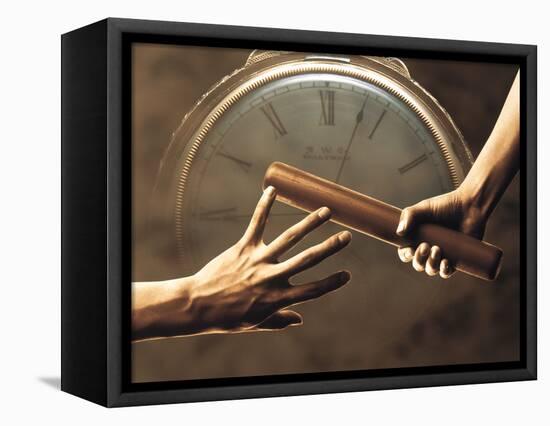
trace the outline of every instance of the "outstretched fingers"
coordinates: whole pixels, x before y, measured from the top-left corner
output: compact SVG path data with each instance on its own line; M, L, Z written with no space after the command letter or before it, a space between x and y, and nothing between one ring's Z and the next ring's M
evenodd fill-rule
M351 274L345 270L331 275L323 279L305 284L299 285L293 285L288 288L283 295L283 302L285 306L289 306L318 298L328 293L338 289L347 283L351 279Z
M276 274L291 276L310 268L316 265L325 259L341 250L348 245L351 240L352 236L349 231L343 231L327 239L323 242L309 248L289 259L275 266Z
M247 243L257 244L261 241L269 213L276 197L276 191L273 186L269 186L264 191L256 207L248 227L243 236L243 240Z
M330 210L326 207L322 207L316 211L311 213L305 218L285 231L267 246L267 253L269 257L276 259L290 249L305 237L305 236L324 223L330 218L331 214Z

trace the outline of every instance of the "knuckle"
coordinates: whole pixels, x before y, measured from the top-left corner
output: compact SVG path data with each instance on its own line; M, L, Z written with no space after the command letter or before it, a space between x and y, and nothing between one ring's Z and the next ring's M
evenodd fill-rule
M279 303L281 299L281 295L279 290L278 289L274 289L263 296L263 303L268 306L271 307L278 304Z
M425 270L428 276L433 276L437 275L439 271L435 269L428 265Z
M340 246L341 245L339 237L339 235L333 235L327 242L327 247L331 249L334 249Z
M284 276L288 271L288 266L284 263L280 263L272 265L271 265L267 267L266 273L270 278L271 280L275 280L280 278Z
M263 264L265 260L265 251L261 249L256 249L258 250L249 251L247 250L248 259L249 259L251 265L257 266L261 266L261 264Z
M315 258L314 252L313 251L309 251L303 254L303 263L308 264L312 262Z
M416 261L413 261L413 265L412 265L415 270L419 272L423 272L425 268L424 267L423 265Z
M414 256L414 253L411 247L403 247L398 252L400 257L403 262L407 263L411 262Z
M287 243L292 245L296 244L299 240L298 230L294 228L292 228L283 234L283 240Z
M429 256L430 252L430 245L424 242L418 246L417 250L415 255L416 255L418 259L425 259Z

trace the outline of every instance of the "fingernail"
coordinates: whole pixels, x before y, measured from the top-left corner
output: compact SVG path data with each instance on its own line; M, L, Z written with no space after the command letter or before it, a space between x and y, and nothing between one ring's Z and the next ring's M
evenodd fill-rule
M347 271L343 271L341 272L340 273L340 277L339 275L340 282L347 282L351 278L351 274Z
M318 215L322 220L326 220L330 217L331 213L330 209L326 207L324 207L319 210Z
M429 247L425 245L422 245L420 248L420 252L422 255L426 255L428 251Z
M401 220L398 225L396 232L398 234L402 234L405 228L405 221L403 220Z
M338 239L341 244L347 244L351 240L352 236L350 232L348 231L343 231L338 235Z
M268 195L271 196L275 193L275 188L272 186L268 186L265 190L264 192Z

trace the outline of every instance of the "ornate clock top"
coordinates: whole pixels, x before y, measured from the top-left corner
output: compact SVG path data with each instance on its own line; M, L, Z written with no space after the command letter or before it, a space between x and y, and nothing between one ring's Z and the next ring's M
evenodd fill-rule
M398 58L394 57L364 56L360 56L365 58L370 59L388 67L408 78L411 78L410 72L402 60ZM249 56L245 64L246 67L261 61L286 54L291 54L295 52L285 51L261 50L254 50ZM332 56L335 58L341 55L324 55L321 56L326 59ZM312 53L311 58L320 57Z

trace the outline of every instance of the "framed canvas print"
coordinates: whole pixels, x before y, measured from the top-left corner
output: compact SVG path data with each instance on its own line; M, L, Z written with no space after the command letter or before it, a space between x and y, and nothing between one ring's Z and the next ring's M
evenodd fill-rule
M115 19L107 19L62 36L62 390L107 406L114 406L536 379L536 46Z

